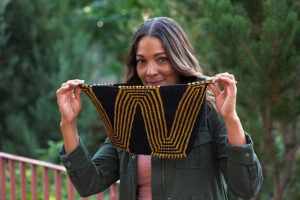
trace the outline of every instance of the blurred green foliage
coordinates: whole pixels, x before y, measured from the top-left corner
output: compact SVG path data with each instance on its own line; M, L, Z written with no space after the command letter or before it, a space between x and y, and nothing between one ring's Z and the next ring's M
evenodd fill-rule
M299 173L300 152L298 148L300 141L299 124L300 102L299 86L300 80L300 36L300 2L296 0L247 0L243 1L231 0L187 0L183 1L109 0L95 0L91 1L75 0L56 1L44 0L5 0L0 2L0 93L0 150L7 152L33 157L52 162L58 162L57 152L62 143L59 125L60 117L56 102L56 91L65 80L77 78L84 79L88 84L106 81L119 81L122 73L124 58L134 33L145 20L152 17L165 16L173 18L182 25L194 47L195 53L201 64L205 74L210 75L227 71L234 74L238 82L238 91L237 110L245 130L251 134L255 144L255 149L262 163L265 179L262 191L257 199L300 199L299 187L300 179L295 175ZM92 104L84 97L83 108L78 121L79 133L92 155L105 137L105 131Z
M3 84L0 85L1 96L0 100L1 104L0 111L0 124L1 139L0 146L4 151L29 156L38 157L37 150L47 148L48 141L52 140L56 141L61 139L59 127L60 117L56 101L56 91L65 80L77 78L93 81L97 80L99 72L95 69L101 58L95 52L101 54L101 47L91 47L92 35L82 27L85 27L79 23L81 16L74 11L83 4L67 1L29 1L13 1L7 4L3 16L6 27L3 38L7 38L5 42L1 47L1 69L0 80ZM83 110L80 117L84 117L85 121L81 121L79 128L87 133L82 136L94 133L91 129L94 125L94 123L97 118L96 113L91 114L92 105L87 104L88 108ZM103 135L96 134L94 139L102 139ZM89 75L94 74L93 80ZM4 41L1 37L0 41Z

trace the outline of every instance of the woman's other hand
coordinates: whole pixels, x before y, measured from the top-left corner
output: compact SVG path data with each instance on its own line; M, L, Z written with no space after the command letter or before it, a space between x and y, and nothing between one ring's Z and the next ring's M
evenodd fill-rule
M81 93L81 89L77 87L74 93L74 88L78 86L79 85L85 83L83 82L85 81L76 79L74 80L70 80L66 82L61 85L61 88L58 89L56 93L57 95L57 101L61 115L61 120L67 123L71 123L75 122L78 116L82 106Z
M61 121L60 125L64 141L65 148L65 152L68 153L72 152L75 149L79 142L79 139L78 135L76 121L77 123L77 118L81 109L82 104L81 97L81 90L80 88L76 88L75 93L73 93L75 87L79 85L85 83L83 82L85 81L76 79L77 80L70 80L65 83L62 84L60 89L57 90L57 101L61 115Z
M233 145L237 146L246 145L246 138L241 124L238 116L236 112L236 98L237 92L236 83L235 79L233 75L228 73L222 73L215 76L216 77L212 77L213 83L209 85L213 92L215 96L216 106L219 112L223 118L226 125L227 132L228 138L228 142ZM223 92L214 84L219 82L223 87Z
M233 119L237 117L235 104L236 106L236 96L237 92L236 83L235 79L233 75L226 72L224 73L220 73L213 77L212 78L213 83L209 85L215 96L215 98L216 106L219 112L222 116L225 121L231 119ZM224 90L222 92L215 83L219 83L218 82L223 86Z

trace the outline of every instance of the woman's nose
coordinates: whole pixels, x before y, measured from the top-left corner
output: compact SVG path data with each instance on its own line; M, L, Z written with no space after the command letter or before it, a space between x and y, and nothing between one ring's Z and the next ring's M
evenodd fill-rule
M156 64L154 63L150 63L147 65L147 69L146 74L149 76L153 76L157 74L158 73Z

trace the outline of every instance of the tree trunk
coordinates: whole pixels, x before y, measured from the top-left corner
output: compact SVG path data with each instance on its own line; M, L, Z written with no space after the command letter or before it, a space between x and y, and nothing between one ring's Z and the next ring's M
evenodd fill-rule
M295 153L296 153L298 149L296 129L297 125L297 118L291 123L289 132L287 127L282 128L281 131L283 135L284 140L285 156L283 165L283 169L278 171L274 174L274 195L272 200L280 200L287 185L288 185L292 178L293 167L295 159ZM280 169L279 166L278 169Z

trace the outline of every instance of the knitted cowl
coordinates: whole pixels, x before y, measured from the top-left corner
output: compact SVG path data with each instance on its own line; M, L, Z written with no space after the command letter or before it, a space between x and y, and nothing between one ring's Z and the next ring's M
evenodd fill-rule
M195 137L205 118L206 112L206 102L205 97L207 85L212 82L204 79L198 79L194 82L186 84L180 84L161 86L136 86L125 84L88 84L79 86L89 98L96 108L104 124L110 143L114 146L124 151L139 154L150 155L161 158L180 158L184 157L191 151Z

